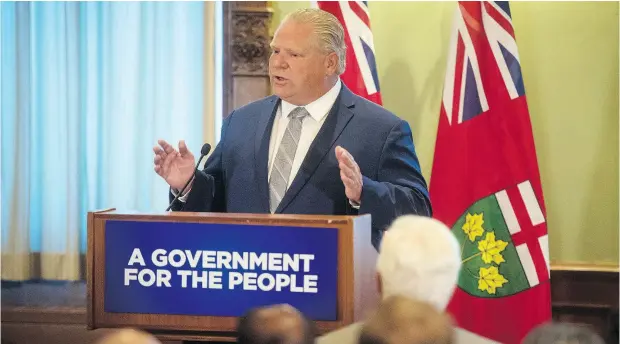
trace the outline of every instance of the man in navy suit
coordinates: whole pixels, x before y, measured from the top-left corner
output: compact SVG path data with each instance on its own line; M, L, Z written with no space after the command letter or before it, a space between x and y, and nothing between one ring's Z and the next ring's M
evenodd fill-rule
M193 175L191 185L173 206L172 210L253 213L322 214L344 215L372 214L372 244L378 249L383 232L397 216L405 214L432 215L426 183L421 173L408 123L378 105L353 94L339 79L345 68L346 47L343 28L333 15L318 9L304 9L290 14L283 21L274 36L269 64L270 79L274 94L233 111L223 122L220 141L201 171L194 172L195 159L182 140L177 150L162 139L155 148L154 169L170 186L171 200Z

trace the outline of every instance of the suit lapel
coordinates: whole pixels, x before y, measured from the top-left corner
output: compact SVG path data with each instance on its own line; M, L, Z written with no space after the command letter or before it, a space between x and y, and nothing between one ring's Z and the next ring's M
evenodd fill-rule
M333 152L333 145L353 116L352 109L354 105L354 98L352 94L343 83L341 91L320 130L311 145L295 178L280 203L275 213L281 213L297 195L315 172L320 163L329 152Z
M259 197L262 210L266 213L270 213L269 200L268 169L269 155L269 149L270 141L273 125L279 102L278 98L274 96L269 99L261 113L258 117L257 126L255 137L255 153L254 151L256 173L259 190Z

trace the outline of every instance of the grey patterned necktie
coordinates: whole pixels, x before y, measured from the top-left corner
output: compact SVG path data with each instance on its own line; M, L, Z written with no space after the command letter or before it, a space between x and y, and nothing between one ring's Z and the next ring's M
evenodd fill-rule
M303 119L309 114L305 108L301 107L297 107L291 111L289 115L290 119L288 125L280 143L272 168L269 181L270 209L271 213L275 212L287 189L289 179L292 165L297 148L301 132Z

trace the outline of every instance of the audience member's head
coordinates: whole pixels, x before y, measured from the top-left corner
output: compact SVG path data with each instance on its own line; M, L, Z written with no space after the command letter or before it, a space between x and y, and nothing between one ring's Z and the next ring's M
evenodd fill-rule
M240 344L310 344L314 343L315 333L314 324L301 313L294 308L288 305L276 305L252 309L246 315L240 319L237 330L237 342Z
M435 306L428 303L414 300L404 296L392 296L383 301L375 314L366 321L360 333L359 344L449 344L453 342L453 330L451 318L447 315L437 310Z
M584 325L565 323L547 323L536 328L529 333L524 340L522 344L605 344L604 340L590 328Z
M138 330L132 329L121 329L114 332L103 337L97 344L161 344L161 342L154 336L146 332Z
M384 299L393 295L403 295L415 300L419 300L431 303L440 311L444 310L449 302L456 286L461 264L461 254L458 241L447 226L432 218L410 215L405 215L396 219L385 233L383 238L379 255L377 261L377 269L379 280L379 287Z

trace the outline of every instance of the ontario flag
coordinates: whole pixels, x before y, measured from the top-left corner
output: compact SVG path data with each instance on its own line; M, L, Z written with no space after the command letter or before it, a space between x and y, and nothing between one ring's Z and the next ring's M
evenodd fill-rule
M373 37L370 25L369 11L366 1L318 1L314 4L319 8L334 15L339 21L343 27L345 32L345 41L347 49L346 58L346 68L341 77L342 82L354 93L378 104L382 105L374 51Z
M485 338L484 342L519 343L534 327L551 319L549 254L545 207L531 125L509 4L505 2L459 2L454 19L454 27L450 44L430 186L430 193L435 217L451 227L462 247L462 267L457 288L448 310L454 317L459 327Z

